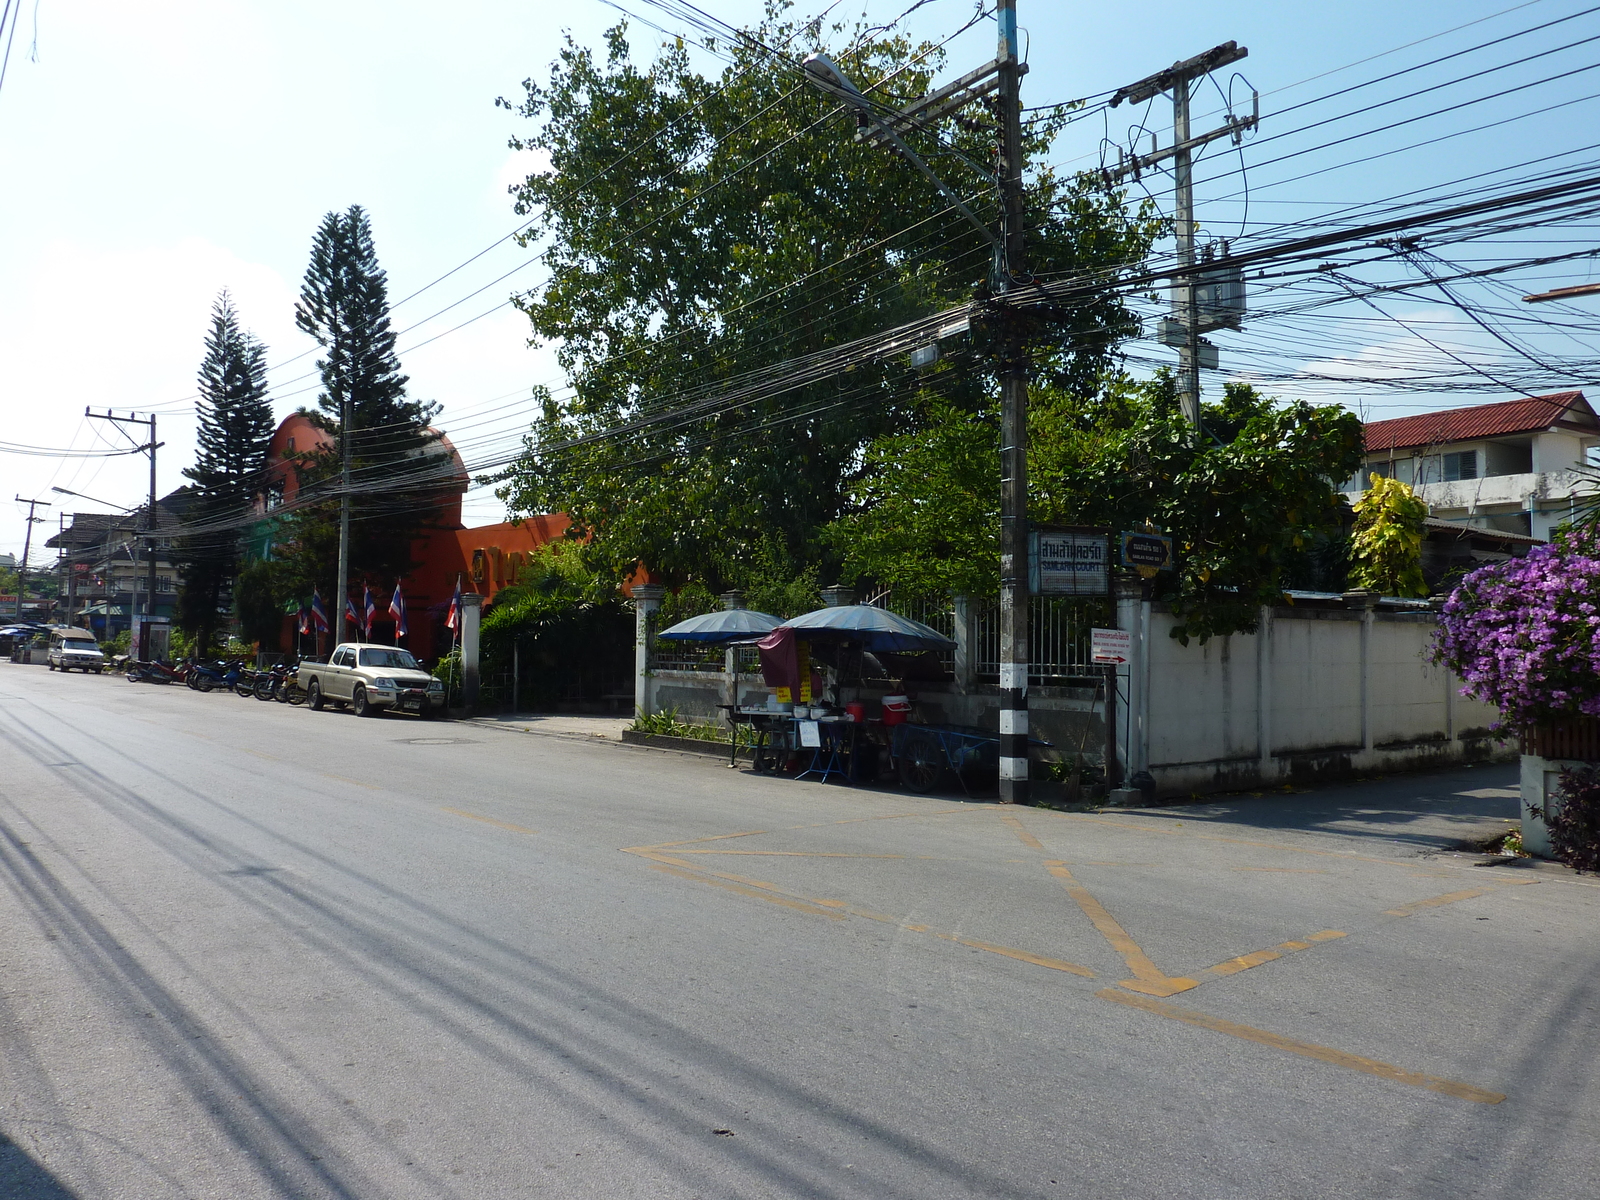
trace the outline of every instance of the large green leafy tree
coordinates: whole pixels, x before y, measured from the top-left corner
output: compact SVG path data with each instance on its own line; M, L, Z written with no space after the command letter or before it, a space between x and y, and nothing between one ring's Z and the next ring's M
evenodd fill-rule
M566 511L594 568L620 579L642 562L671 581L763 595L802 577L830 581L841 555L819 532L849 508L851 491L881 440L937 426L944 414L986 411L994 386L989 360L968 346L963 369L942 372L929 398L904 361L862 363L811 383L776 377L735 407L716 399L728 381L972 299L991 284L992 249L908 163L853 139L854 120L804 83L798 61L811 50L826 50L878 101L898 107L929 90L941 53L897 34L792 25L775 10L749 37L717 49L731 61L716 78L697 72L681 44L667 44L646 68L634 64L623 26L609 31L603 57L570 42L542 84L530 80L516 110L536 126L511 144L547 154L550 166L516 188L518 211L533 217L526 237L549 274L546 285L519 298L536 340L554 342L571 383L560 399L551 394L502 492L514 512ZM1027 175L1031 268L1039 274L1104 269L1140 258L1156 228L1096 187L1032 164ZM1059 386L1092 389L1130 320L1109 292L1063 313L1041 348L1041 376ZM998 222L993 176L997 132L993 117L976 108L932 133L910 135L985 221ZM1049 114L1028 126L1030 162L1040 162L1058 125Z
M262 483L261 473L275 424L267 389L264 344L241 326L230 295L224 290L215 302L198 378L197 462L182 473L194 484L184 523L200 531L178 539L176 549L182 581L176 615L179 626L194 637L197 654L209 654L224 603L231 592L239 565L238 520L247 512Z
M1278 602L1285 587L1304 583L1317 551L1340 536L1342 500L1332 481L1348 478L1362 458L1361 424L1348 410L1268 399L1244 384L1228 384L1219 403L1205 405L1206 436L1196 445L1178 405L1170 376L1142 382L1119 376L1088 402L1058 387L1036 389L1030 414L1030 515L1036 522L1142 529L1147 521L1173 535L1176 568L1157 577L1153 592L1181 617L1176 633L1184 641L1255 629L1261 605ZM854 489L852 510L827 532L846 558L846 575L916 591L992 594L997 590L999 481L989 466L999 445L995 422L969 414L946 412L941 420L913 434L896 435L873 447L867 473Z
M390 323L386 275L377 258L369 218L359 205L343 213L329 212L316 232L295 318L299 327L317 341L324 353L317 363L323 387L312 416L336 438L332 450L303 454L297 461L303 496L337 495L341 439L349 439L352 460L351 579L389 585L412 567L411 544L434 513L441 488L456 486L453 457L443 452L429 426L438 405L410 398L395 350L395 335ZM338 501L333 499L300 508L286 519L281 532L282 564L272 588L284 597L308 595L314 585L332 597L336 569Z

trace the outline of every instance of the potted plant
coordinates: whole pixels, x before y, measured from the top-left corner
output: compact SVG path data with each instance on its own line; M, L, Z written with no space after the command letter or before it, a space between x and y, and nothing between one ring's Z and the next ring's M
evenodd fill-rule
M1562 773L1600 760L1600 537L1592 527L1560 531L1554 542L1533 548L1526 557L1485 566L1464 577L1443 604L1434 651L1435 661L1449 666L1466 681L1462 692L1498 706L1504 727L1520 734L1523 748L1521 783L1524 846L1532 853L1550 857L1551 845L1544 815L1560 804Z

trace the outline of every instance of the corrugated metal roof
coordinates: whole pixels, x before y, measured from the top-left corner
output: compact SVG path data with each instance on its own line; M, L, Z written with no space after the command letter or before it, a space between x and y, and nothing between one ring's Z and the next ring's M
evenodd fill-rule
M1431 446L1542 430L1564 419L1574 410L1590 423L1595 421L1595 414L1581 391L1574 390L1510 401L1367 423L1364 428L1366 449L1370 452Z

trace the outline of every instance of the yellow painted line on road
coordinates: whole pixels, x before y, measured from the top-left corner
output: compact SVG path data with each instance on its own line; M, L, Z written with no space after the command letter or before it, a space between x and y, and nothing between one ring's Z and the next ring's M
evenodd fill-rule
M931 860L933 856L913 856L897 854L861 854L838 852L768 851L722 850L718 849L692 850L679 849L680 854L770 857L790 857L901 860L915 858L919 860Z
M372 790L382 790L379 786L362 781L331 773L323 772L323 777L358 786Z
M448 813L481 822L507 830L524 834L537 834L536 830L509 823L493 818L450 807L442 806L441 810Z
M1219 977L1226 977L1281 958L1287 953L1292 953L1312 948L1314 944L1347 936L1345 932L1336 930L1325 930L1309 935L1303 940L1286 941L1271 949L1258 951L1230 959L1205 969L1197 974Z
M658 847L642 847L624 851L646 859L654 869L797 910L840 920L853 916L891 925L905 932L920 934L1032 964L1089 978L1095 978L1095 971L1082 965L1021 949L987 942L952 933L940 932L923 925L907 923L900 918L839 900L799 895L774 883L727 872L718 871L657 852Z
M1000 815L1002 821L1012 828L1018 838L1030 848L1042 851L1046 849L1042 842L1031 832L1027 829L1015 815L1002 811Z
M279 757L268 753L246 747L242 747L243 752L270 761L282 761Z
M1419 911L1448 905L1488 894L1498 888L1475 888L1457 891L1403 905L1393 909L1385 910L1385 915L1400 917L1407 917Z
M768 891L762 891L731 880L710 877L699 871L683 869L661 861L650 859L647 864L653 869L727 890L814 915L818 915L834 920L846 920L846 913L833 911Z
M1170 996L1199 986L1198 980L1182 977L1170 977L1161 971L1096 898L1074 878L1063 862L1047 862L1045 867L1061 882L1071 897L1102 935L1121 956L1134 975L1134 980L1122 981L1121 986L1156 996Z
M645 853L694 845L705 842L755 836L770 832L766 830L757 830L710 836L683 841L647 846L623 848L624 853Z
M1505 1095L1460 1082L1412 1071L1387 1063L1218 1018L1112 988L1105 988L1094 993L1100 998L1187 1024L1329 1064L1361 1072L1399 1083L1478 1103L1497 1104L1506 1099Z

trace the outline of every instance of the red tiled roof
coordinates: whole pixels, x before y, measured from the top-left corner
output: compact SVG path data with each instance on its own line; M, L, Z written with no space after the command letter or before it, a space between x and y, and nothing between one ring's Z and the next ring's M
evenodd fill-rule
M1595 422L1595 414L1581 391L1574 390L1510 401L1372 422L1365 424L1365 445L1369 452L1420 447L1538 431L1562 421L1572 409Z

